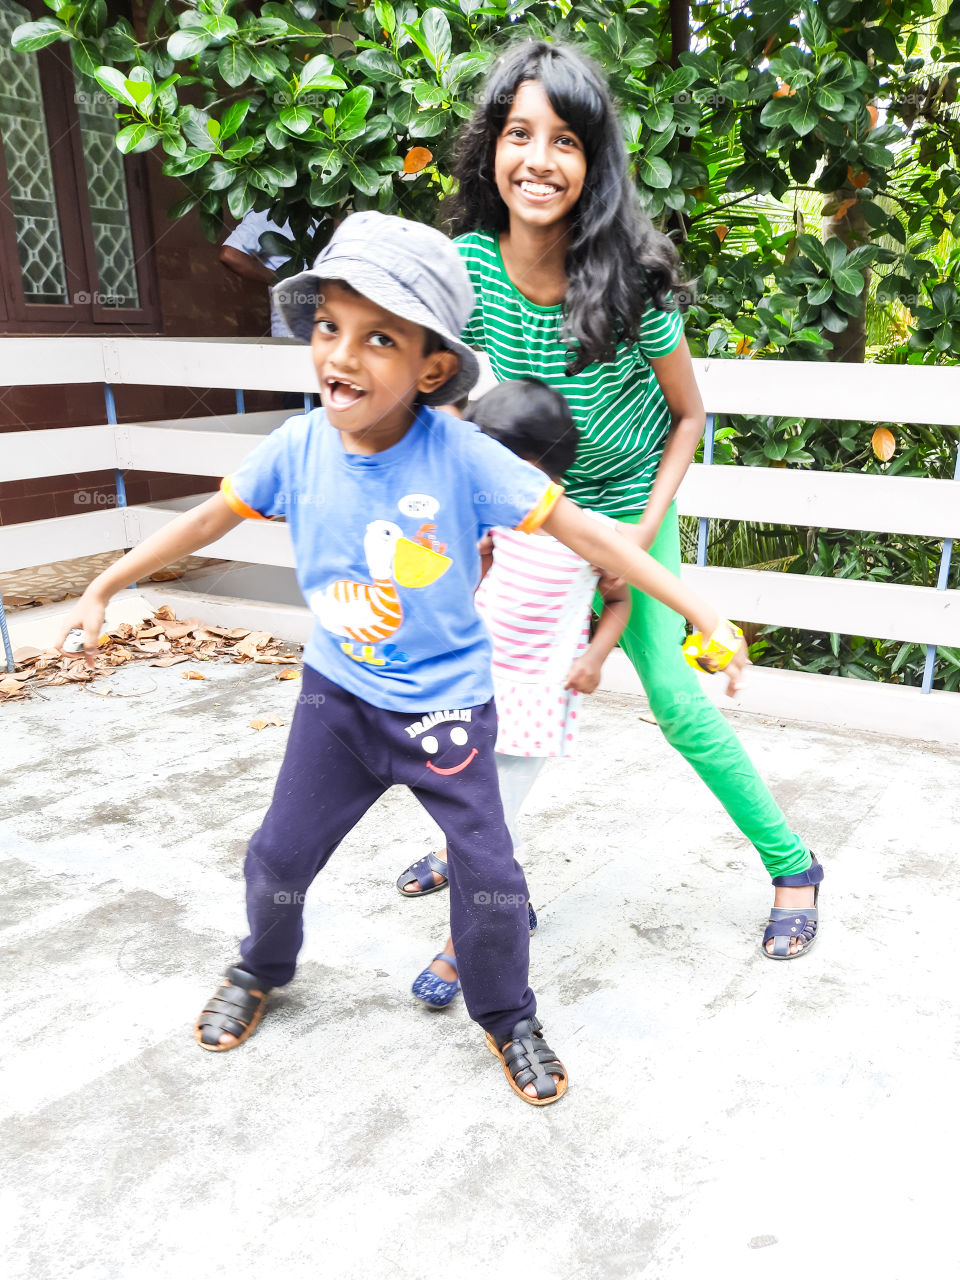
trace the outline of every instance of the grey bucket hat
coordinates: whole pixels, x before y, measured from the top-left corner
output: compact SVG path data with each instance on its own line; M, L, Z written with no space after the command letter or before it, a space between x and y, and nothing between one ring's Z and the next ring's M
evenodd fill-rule
M311 268L273 286L273 297L292 334L301 341L310 342L321 279L345 281L365 297L399 317L434 331L460 359L460 370L436 391L422 397L424 403L436 405L452 402L469 393L480 375L476 355L459 339L474 307L474 292L465 267L455 246L446 235L421 223L372 211L353 213L342 222Z

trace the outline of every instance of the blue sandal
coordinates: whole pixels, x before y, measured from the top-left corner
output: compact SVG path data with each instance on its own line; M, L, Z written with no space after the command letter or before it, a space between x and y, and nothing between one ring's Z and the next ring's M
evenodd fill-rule
M774 877L772 882L775 887L794 887L815 886L814 906L810 907L786 908L772 907L761 945L761 949L765 957L772 960L792 960L810 952L818 935L818 913L817 902L820 884L824 877L824 870L814 854L810 867L802 873ZM795 938L803 942L802 947L791 955L789 949L790 940ZM766 943L774 939L773 952L767 952Z
M407 868L396 881L398 890L405 898L416 898L437 892L447 887L447 863L431 852ZM419 886L416 890L408 891L406 887L415 883ZM434 880L434 873L444 878L438 884Z
M444 1008L456 997L460 990L459 980L451 982L443 979L431 971L428 967L417 976L412 985L412 993L419 999L433 1008ZM458 973L456 958L448 954L440 953L433 960L444 960Z

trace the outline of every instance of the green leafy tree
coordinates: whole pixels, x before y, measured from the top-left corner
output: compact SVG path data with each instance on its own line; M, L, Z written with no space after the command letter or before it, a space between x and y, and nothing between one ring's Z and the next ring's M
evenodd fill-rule
M12 43L25 54L58 40L69 43L78 75L115 98L122 152L162 151L164 172L184 184L174 218L196 208L210 238L222 236L224 219L262 208L291 223L293 238L270 247L292 253L289 272L310 260L336 220L351 209L373 208L437 222L449 190L454 139L489 62L506 40L519 36L574 41L602 64L620 102L634 181L650 216L674 238L696 290L686 329L694 354L735 358L828 359L955 363L960 353L960 110L960 0L638 0L456 0L350 3L345 0L156 0L131 22L111 16L105 0L45 0L51 16L18 28ZM894 424L879 446L873 423L729 418L718 436L718 459L732 463L949 475L955 443L945 433ZM772 563L789 570L929 583L938 550L915 539L881 540L829 531L757 530L720 522L711 556L726 563ZM919 649L839 637L801 649L779 632L757 641L771 662L913 680L923 659ZM960 682L960 655L950 655L948 681ZM312 232L318 210L330 215Z

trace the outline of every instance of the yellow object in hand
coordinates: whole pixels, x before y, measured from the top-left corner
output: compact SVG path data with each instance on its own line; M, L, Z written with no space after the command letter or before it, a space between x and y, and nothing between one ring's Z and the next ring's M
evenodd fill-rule
M687 638L683 646L684 657L690 666L713 674L724 669L730 662L737 652L743 639L742 629L727 620L722 620L706 642L701 632L695 632Z

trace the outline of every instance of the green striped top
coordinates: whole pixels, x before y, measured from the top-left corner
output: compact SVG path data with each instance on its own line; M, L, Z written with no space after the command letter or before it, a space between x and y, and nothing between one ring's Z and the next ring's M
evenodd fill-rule
M476 306L461 336L466 344L486 352L498 380L535 376L563 393L581 434L576 462L563 479L570 497L581 505L615 517L641 512L648 499L671 424L670 410L648 360L674 352L684 332L681 313L649 307L643 317L639 342L618 344L613 362L594 363L573 377L564 373L569 353L561 339L563 305L541 306L529 301L510 281L503 262L497 234L483 231L464 234L454 240L467 268L476 296Z

